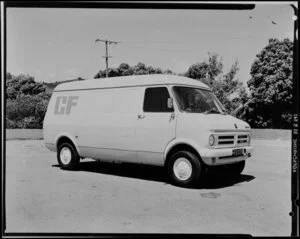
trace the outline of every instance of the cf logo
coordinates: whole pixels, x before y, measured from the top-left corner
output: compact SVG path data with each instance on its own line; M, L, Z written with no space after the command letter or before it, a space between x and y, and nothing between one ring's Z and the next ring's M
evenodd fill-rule
M76 106L77 104L76 100L77 101L79 97L77 96L72 96L66 97L68 96L58 96L56 99L55 109L54 110L54 114L62 115L65 114L67 115L70 114L72 106Z

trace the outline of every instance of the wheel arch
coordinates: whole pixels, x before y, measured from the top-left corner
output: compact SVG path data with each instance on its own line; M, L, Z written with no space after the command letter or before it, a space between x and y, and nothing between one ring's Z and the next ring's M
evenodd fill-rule
M177 141L179 142L174 142L168 145L168 146L165 151L164 156L164 167L172 155L176 152L184 150L187 151L194 153L203 164L203 161L200 154L193 143L189 142Z
M59 146L59 145L64 142L68 142L72 144L75 148L79 156L80 154L80 152L77 144L76 143L75 138L70 135L66 133L63 133L61 134L56 137L55 144L57 151Z

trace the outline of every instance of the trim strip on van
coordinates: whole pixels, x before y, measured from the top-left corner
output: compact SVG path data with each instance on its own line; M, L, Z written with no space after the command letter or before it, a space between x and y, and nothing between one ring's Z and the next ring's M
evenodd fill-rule
M52 143L45 143L45 145L54 146L56 144Z
M251 133L251 130L247 129L237 129L239 130L231 129L233 130L227 129L214 129L210 131L219 132L233 133L240 132L246 132Z
M131 150L120 149L106 148L95 147L85 146L77 146L80 148L91 148L98 149L102 150L100 149L108 150L121 151L136 152L142 152L149 153L162 154L163 152L145 151Z
M88 88L73 89L57 90L52 91L55 92L61 92L74 91L78 91L95 90L106 89L123 88L141 87L146 87L159 86L164 85L164 86L168 85L177 86L183 86L188 87L199 88L204 90L213 91L209 88L206 88L201 86L189 85L185 84L181 84L167 83L168 84L163 83L161 84L155 84L141 85L125 86L107 87Z

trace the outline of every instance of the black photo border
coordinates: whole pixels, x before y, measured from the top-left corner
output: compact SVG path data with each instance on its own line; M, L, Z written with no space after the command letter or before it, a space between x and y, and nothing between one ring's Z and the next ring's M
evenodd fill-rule
M110 234L92 233L13 233L6 233L6 214L5 193L6 151L6 131L5 116L6 110L5 103L6 101L4 92L5 92L6 61L7 57L6 52L6 26L7 20L6 9L9 8L96 8L111 8L134 9L174 9L225 10L251 10L255 8L255 4L251 3L231 2L221 3L193 1L189 1L185 3L181 1L114 1L27 1L6 1L0 3L4 5L1 8L1 21L3 20L3 26L1 22L1 51L5 49L1 55L1 99L3 110L3 115L1 118L2 154L1 169L1 221L1 234L3 238L15 237L28 238L39 237L72 237L76 238L87 237L101 237L105 238L109 237L140 238L154 238L161 237L170 238L187 236L192 238L205 237L217 237L221 236L230 237L252 236L247 234L159 234L155 233L147 234L134 234L114 233ZM299 105L298 60L298 38L296 34L298 34L298 8L291 4L290 5L294 10L294 14L297 18L294 22L293 60L293 123L292 127L291 168L291 180L292 184L291 199L291 236L299 236L299 130L299 111L298 113Z

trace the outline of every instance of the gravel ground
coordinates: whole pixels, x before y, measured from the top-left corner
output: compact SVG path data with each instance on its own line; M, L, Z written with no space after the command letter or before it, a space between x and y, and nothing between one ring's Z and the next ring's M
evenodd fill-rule
M274 140L252 140L255 150L253 157L248 160L243 174L235 180L212 178L204 187L188 189L176 187L166 183L162 169L157 167L142 167L138 165L100 163L90 160L83 160L79 171L64 171L57 166L56 154L47 150L42 140L8 140L6 144L6 232L74 232L97 233L243 233L258 236L289 236L291 231L291 220L289 214L291 207L291 150L290 141Z

